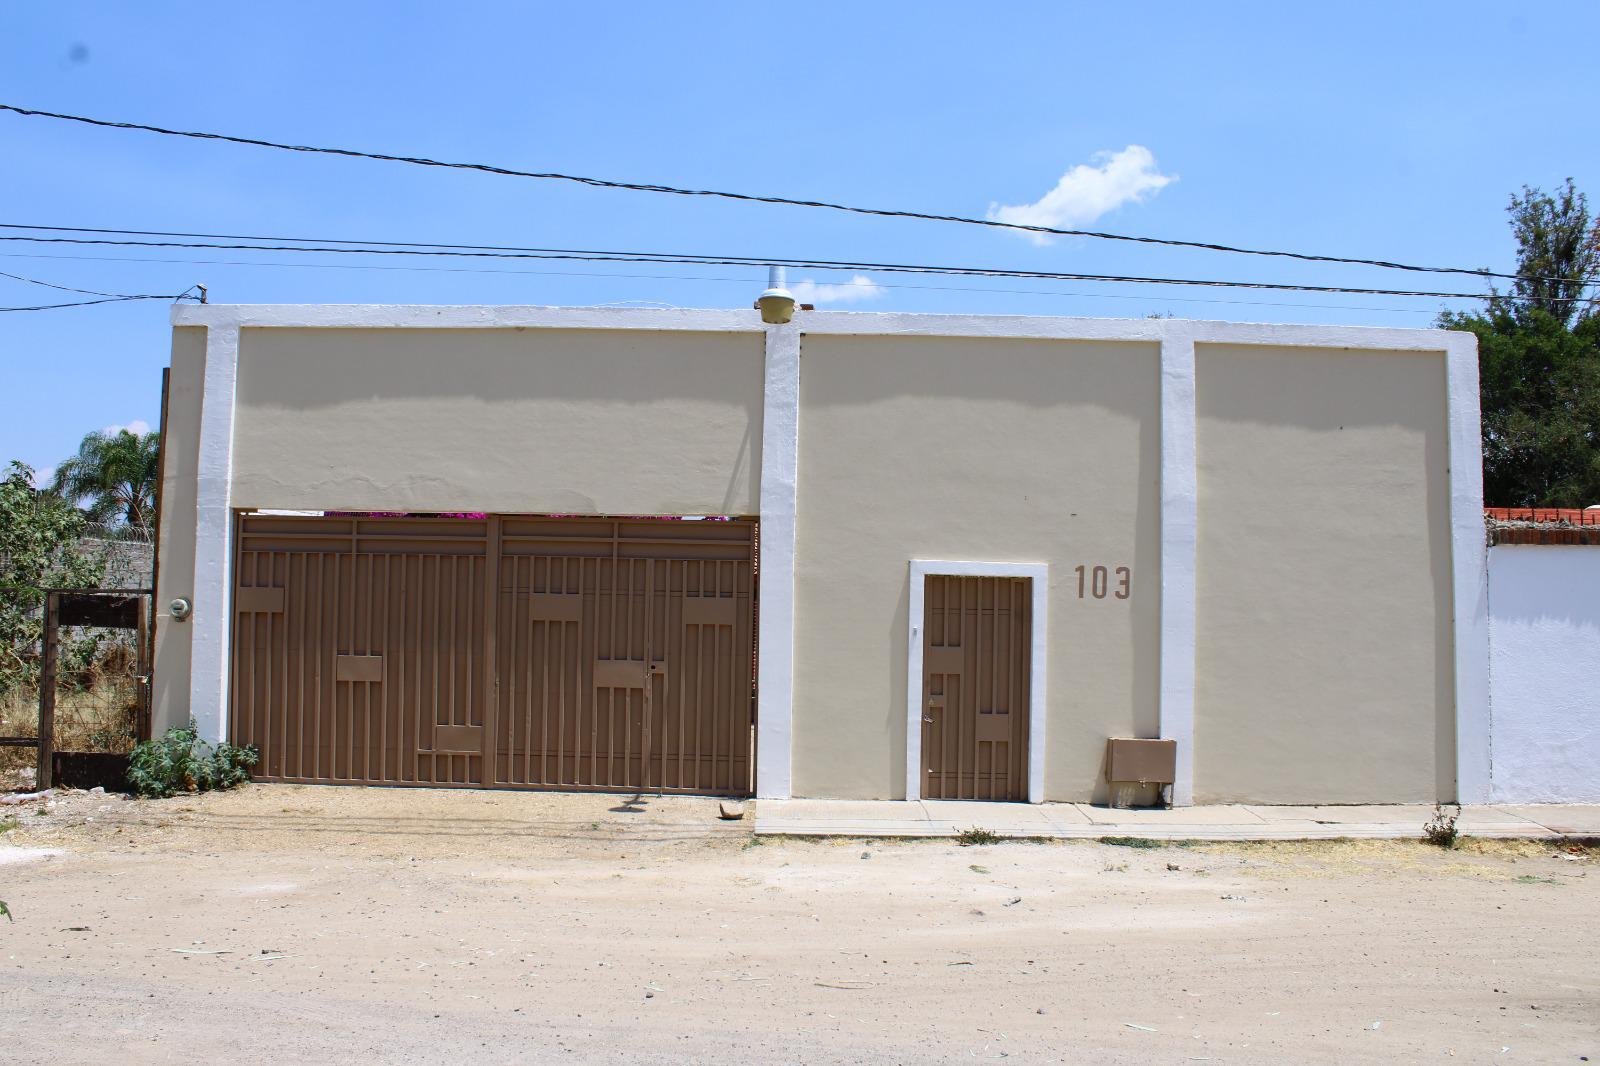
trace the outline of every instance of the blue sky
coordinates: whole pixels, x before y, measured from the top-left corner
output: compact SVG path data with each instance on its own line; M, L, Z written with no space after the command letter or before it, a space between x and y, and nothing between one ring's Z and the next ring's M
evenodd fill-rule
M1600 138L1595 137L1600 7L1569 5L1549 15L1508 3L1234 4L917 3L699 4L276 3L268 5L65 3L0 8L0 102L182 128L628 179L979 216L989 213L1158 236L1442 264L1509 267L1506 197L1524 183L1551 186L1569 175L1600 197ZM632 193L187 141L0 114L0 221L33 224L934 263L1434 289L1472 286L1469 280L1071 239L1042 243L1005 231ZM474 269L336 269L308 256L218 253L0 244L0 270L82 288L166 294L203 282L216 302L643 303L712 307L747 306L764 281L761 270L488 263ZM167 362L168 308L156 302L0 316L0 457L52 467L87 430L158 420L160 368ZM1440 301L1169 289L804 272L819 305L838 309L1178 317L1427 326ZM0 307L54 301L52 291L0 278ZM409 261L372 265L459 268L459 262Z

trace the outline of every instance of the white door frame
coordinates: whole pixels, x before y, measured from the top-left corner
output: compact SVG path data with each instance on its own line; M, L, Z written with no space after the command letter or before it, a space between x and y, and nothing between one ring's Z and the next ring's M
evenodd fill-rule
M1031 596L1030 673L1028 717L1028 803L1044 802L1048 609L1048 564L912 559L910 563L910 597L908 623L906 751L905 799L922 799L923 635L926 577L935 576L1017 577L1030 579Z

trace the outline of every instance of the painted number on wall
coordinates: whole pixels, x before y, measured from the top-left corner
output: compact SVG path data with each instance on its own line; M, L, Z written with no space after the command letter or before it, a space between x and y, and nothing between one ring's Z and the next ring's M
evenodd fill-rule
M1101 565L1091 566L1080 565L1075 568L1077 579L1077 594L1080 599L1091 598L1103 601L1108 595L1116 599L1129 599L1131 592L1131 568L1124 566L1111 568Z

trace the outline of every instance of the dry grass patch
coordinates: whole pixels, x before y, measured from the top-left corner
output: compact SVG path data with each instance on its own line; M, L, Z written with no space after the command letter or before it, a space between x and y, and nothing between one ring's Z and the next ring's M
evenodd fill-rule
M1600 854L1592 841L1579 841L1461 837L1453 848L1443 849L1418 839L1357 839L1192 843L1187 850L1221 858L1233 858L1243 861L1253 875L1270 878L1334 878L1356 872L1374 875L1445 875L1514 880L1525 871L1516 868L1517 861L1546 860L1563 854L1573 856L1562 864L1577 867L1591 865Z
M55 715L56 750L129 753L136 743L137 703L133 681L125 675L95 675L85 689L63 688L58 690ZM37 687L19 686L0 694L0 736L37 737L39 699ZM34 747L0 747L0 790L29 786L38 756Z
M0 694L0 735L11 737L37 737L38 703L37 691L31 688L14 688ZM0 790L25 786L31 779L31 771L36 765L36 749L29 747L7 747L0 747Z

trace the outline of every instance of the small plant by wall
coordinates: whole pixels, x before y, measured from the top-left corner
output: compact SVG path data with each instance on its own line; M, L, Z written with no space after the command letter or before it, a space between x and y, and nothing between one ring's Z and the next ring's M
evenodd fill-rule
M1443 805L1437 803L1432 818L1423 826L1423 837L1426 842L1442 848L1453 848L1458 838L1457 822L1461 812L1460 805L1454 805L1454 813L1447 813Z
M986 828L975 826L957 832L956 840L962 846L986 846L1000 843L1002 839L1000 835Z
M259 762L259 752L253 745L242 747L224 743L213 746L199 738L195 723L191 720L187 727L170 729L161 737L139 744L131 754L128 772L128 784L139 795L151 798L166 798L183 791L201 792L228 789L249 780L249 769Z

